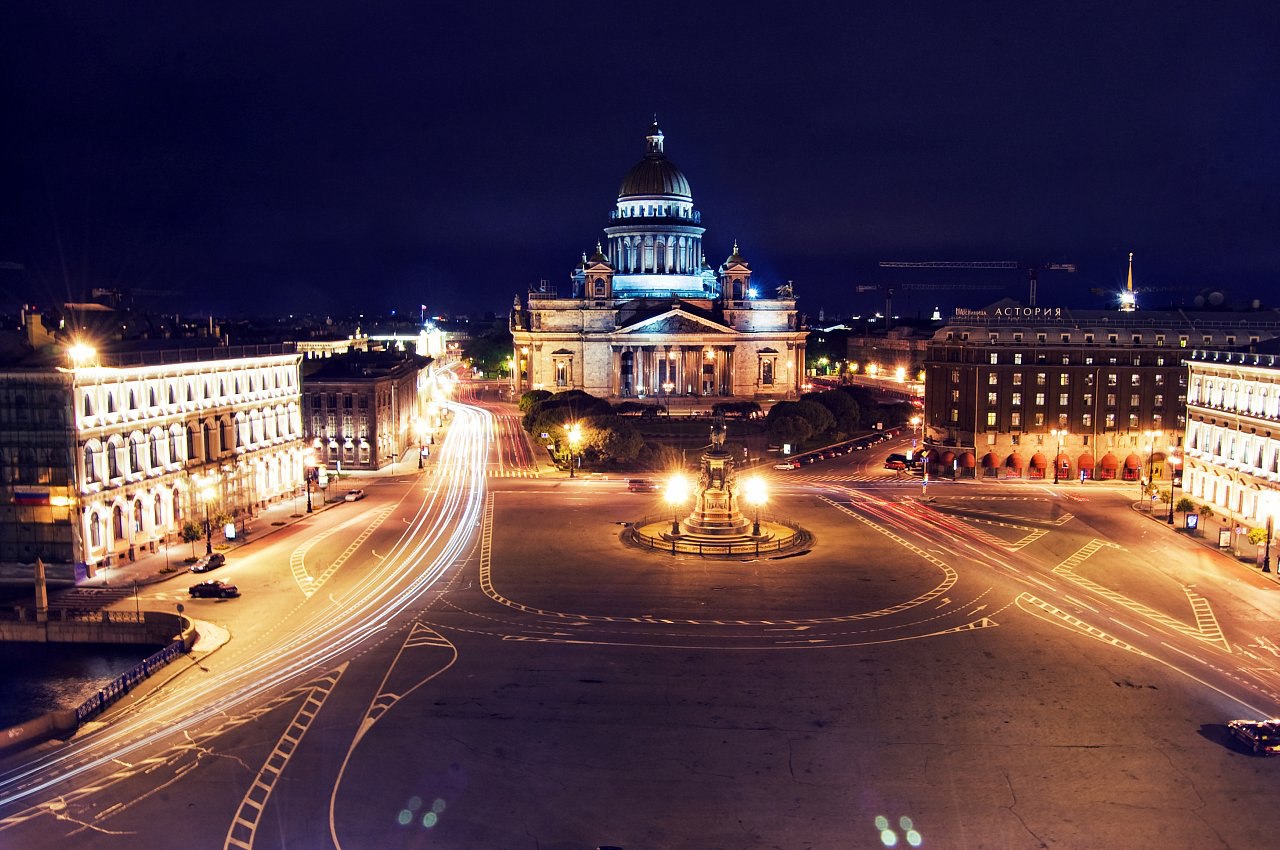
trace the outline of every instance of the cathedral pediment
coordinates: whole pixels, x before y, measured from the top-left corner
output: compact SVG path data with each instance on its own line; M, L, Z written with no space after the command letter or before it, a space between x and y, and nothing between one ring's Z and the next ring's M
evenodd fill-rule
M621 328L616 332L622 334L705 334L709 333L738 334L735 330L719 323L690 314L678 309L673 309L661 314Z

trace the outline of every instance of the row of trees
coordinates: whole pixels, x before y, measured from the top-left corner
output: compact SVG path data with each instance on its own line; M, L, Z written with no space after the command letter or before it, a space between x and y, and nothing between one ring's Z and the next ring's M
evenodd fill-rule
M898 427L906 424L914 409L905 402L880 402L867 388L856 386L842 386L835 389L806 393L797 401L778 402L770 409L767 419L768 434L774 442L801 445L815 440L836 441L850 437L877 424L885 428Z
M567 425L576 424L580 436L572 451L582 458L582 465L589 466L632 463L639 457L644 447L644 441L633 423L624 418L606 401L579 390L571 390L554 394L540 389L525 393L519 400L523 426L539 444L549 448L555 456L567 461L569 453Z

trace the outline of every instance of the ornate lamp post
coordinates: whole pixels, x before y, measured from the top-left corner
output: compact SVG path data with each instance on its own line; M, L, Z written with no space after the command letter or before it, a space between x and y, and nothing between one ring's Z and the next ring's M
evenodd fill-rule
M1060 469L1061 465L1059 460L1061 455L1062 445L1063 438L1068 435L1067 429L1051 429L1051 433L1056 439L1057 446L1053 462L1054 466L1054 484L1058 484L1060 479Z
M569 464L570 478L575 478L574 464L575 454L582 435L580 424L576 422L565 425L569 448Z
M1180 465L1180 460L1176 458L1171 458L1170 463L1175 468L1170 471L1170 487L1169 510L1167 520L1168 524L1172 525L1175 523L1174 510L1175 486L1177 478L1176 468ZM1171 452L1173 451L1173 447L1171 447Z
M304 452L303 458L304 462L304 474L306 489L306 511L309 513L313 512L311 488L313 474L315 453L313 449L309 449Z
M1155 441L1164 434L1162 431L1147 431L1143 433L1148 438L1148 461L1147 476L1145 482L1140 479L1140 501L1146 494L1146 484L1152 483L1153 475L1153 461Z
M212 554L212 531L209 510L209 503L217 496L217 484L220 478L216 473L202 474L196 473L193 477L196 488L196 494L204 510L204 521L206 541L206 555Z
M677 537L680 533L678 518L678 509L687 499L689 492L689 484L685 476L680 473L675 473L670 478L663 498L671 507L673 516L671 534Z
M752 534L756 537L761 536L760 523L760 508L767 500L767 487L765 481L762 477L756 475L748 478L743 482L743 491L746 502L754 507L754 518Z

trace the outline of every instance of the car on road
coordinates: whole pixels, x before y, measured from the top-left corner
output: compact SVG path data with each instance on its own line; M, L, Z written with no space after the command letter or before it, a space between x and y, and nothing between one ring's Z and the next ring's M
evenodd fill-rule
M651 479L629 479L627 483L627 487L630 492L657 492L660 488L658 482Z
M189 572L198 573L208 572L221 566L225 563L225 556L221 553L215 552L202 557L189 568Z
M887 469L899 471L904 471L907 469L907 465L903 460L895 459L890 459L885 461L884 468Z
M780 470L789 470L797 468L799 466L798 462L791 460L782 460L774 464L774 468Z
M232 598L241 595L235 584L229 584L220 580L210 579L189 587L189 595L194 598Z
M364 489L354 489L348 490L344 496L344 500L348 502L353 502L365 498L366 494Z
M1255 754L1275 754L1280 753L1280 718L1262 721L1232 720L1227 723L1227 727L1231 734L1240 741Z

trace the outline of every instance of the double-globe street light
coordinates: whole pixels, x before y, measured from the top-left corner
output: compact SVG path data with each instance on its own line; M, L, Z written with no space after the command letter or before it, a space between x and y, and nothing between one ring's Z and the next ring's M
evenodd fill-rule
M1058 484L1060 479L1062 444L1063 440L1068 434L1068 430L1054 428L1050 432L1056 439L1056 450L1053 462L1054 466L1054 485Z
M1153 468L1154 452L1156 445L1156 440L1163 436L1163 432L1158 430L1143 432L1148 441L1148 454L1147 475L1144 482L1140 473L1139 477L1140 491L1140 502L1147 496L1147 486L1153 483Z
M767 488L765 480L761 476L753 475L743 481L743 495L748 504L754 507L754 518L752 536L761 537L760 518L760 507L767 502Z
M690 488L687 478L682 473L675 473L669 478L663 499L671 506L673 518L671 532L672 536L678 536L680 532L678 518L679 507L687 500Z
M566 423L565 427L569 449L569 466L570 478L575 478L575 473L574 464L575 458L575 454L582 437L581 425L575 421L574 423Z
M213 551L212 546L212 529L209 511L209 504L217 495L217 485L220 477L215 473L196 473L192 476L196 489L196 495L204 510L204 522L206 541L206 555L211 555Z

